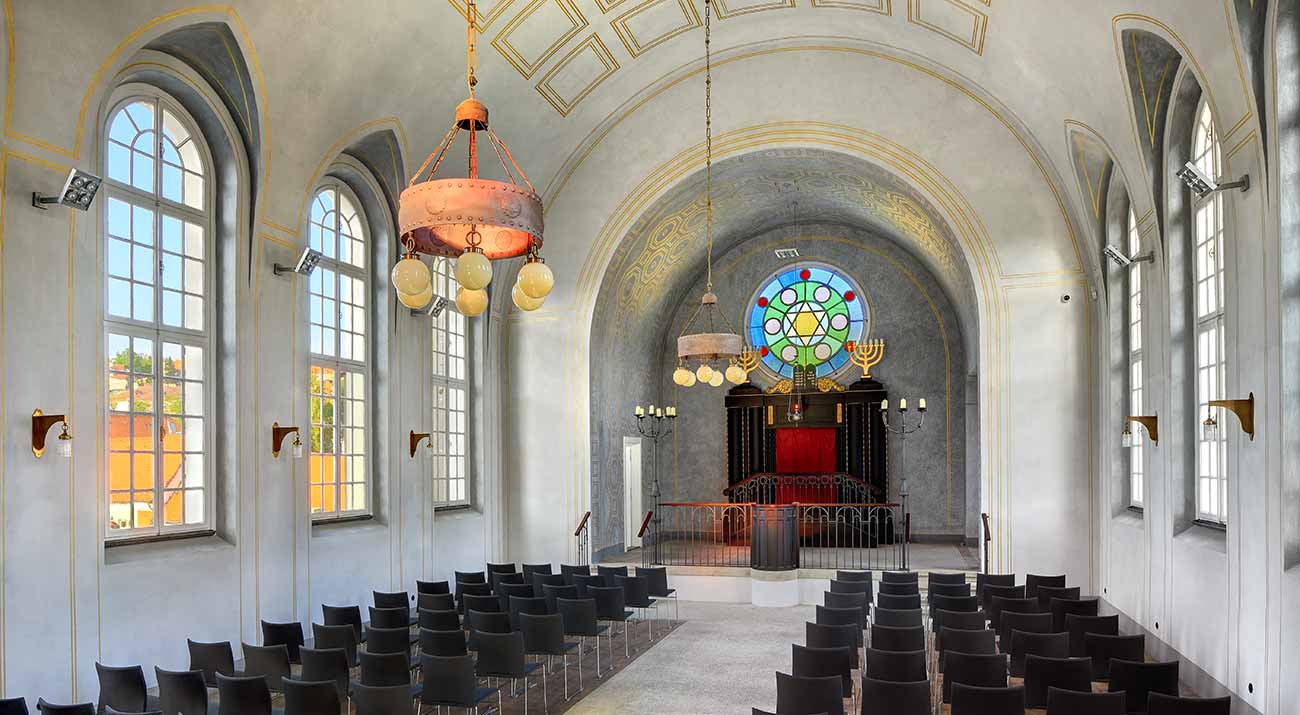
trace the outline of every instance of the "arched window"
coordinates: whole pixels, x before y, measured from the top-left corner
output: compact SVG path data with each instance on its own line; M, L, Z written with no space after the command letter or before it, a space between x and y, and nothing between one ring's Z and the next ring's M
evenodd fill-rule
M1223 398L1225 376L1224 329L1224 225L1222 193L1216 192L1195 201L1192 259L1194 286L1193 324L1195 328L1195 381L1196 417L1192 425L1199 426L1200 416L1207 414L1209 401ZM1225 523L1227 516L1227 477L1226 443L1223 430L1213 439L1206 440L1200 429L1195 429L1196 448L1196 514L1198 520ZM1197 113L1192 142L1192 162L1207 176L1217 179L1221 174L1219 138L1210 106L1203 99Z
M113 109L106 125L103 235L106 386L107 531L109 539L209 530L213 522L212 474L207 423L212 403L210 335L213 303L209 288L213 286L212 205L209 151L190 116L167 96L160 93L128 98Z
M369 513L371 503L369 485L368 389L370 384L368 286L368 249L364 217L359 213L357 201L342 184L332 183L319 189L312 201L309 218L309 246L323 255L309 282L310 382L310 508L314 519L330 519Z
M1143 415L1143 372L1142 271L1140 262L1134 262L1128 266L1127 291L1128 330L1127 338L1129 375L1129 415ZM1144 503L1144 448L1141 441L1136 441L1130 451L1130 506L1141 507ZM1130 257L1137 257L1141 251L1141 242L1135 218L1130 206L1127 219L1127 250Z
M445 306L432 320L432 425L431 433L433 501L436 507L470 504L467 431L469 398L467 319L457 310L454 299L457 286L448 258L435 258L431 272L434 283L434 300L443 299Z

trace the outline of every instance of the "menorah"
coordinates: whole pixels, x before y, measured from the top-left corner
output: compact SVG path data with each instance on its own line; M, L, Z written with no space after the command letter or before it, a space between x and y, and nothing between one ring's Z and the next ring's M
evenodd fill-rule
M845 347L853 364L861 368L863 372L863 379L871 378L870 368L878 363L883 359L885 348L884 339L875 339L862 342L850 341L846 342Z
M746 375L754 370L759 364L761 357L759 352L748 345L745 345L740 353L735 357L730 359L731 364L739 367L745 371Z

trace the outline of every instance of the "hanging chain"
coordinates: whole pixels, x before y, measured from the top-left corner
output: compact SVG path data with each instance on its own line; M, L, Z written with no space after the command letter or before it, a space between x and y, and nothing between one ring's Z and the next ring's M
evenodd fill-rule
M705 10L705 19L704 23L706 64L705 71L705 117L706 161L706 234L708 247L707 260L707 273L706 290L711 292L713 287L711 266L713 242L712 227L713 214L712 189L712 171L711 94L711 0L704 0Z
M477 79L475 74L477 62L476 42L477 34L477 8L474 0L469 0L467 4L467 10L466 14L468 23L467 30L467 81L469 96L474 98L474 89L477 83Z

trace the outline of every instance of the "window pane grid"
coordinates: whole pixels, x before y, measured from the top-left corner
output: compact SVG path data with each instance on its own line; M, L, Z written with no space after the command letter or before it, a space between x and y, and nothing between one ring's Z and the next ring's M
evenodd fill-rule
M1142 271L1140 262L1129 265L1127 286L1128 292L1128 341L1130 378L1129 415L1143 415L1143 365L1142 352L1143 336L1142 313ZM1130 450L1130 505L1141 507L1144 503L1144 447L1139 437ZM1138 256L1141 252L1141 240L1134 215L1131 208L1128 215L1127 246L1129 256ZM1139 430L1134 437L1141 435Z
M433 498L436 506L466 504L470 502L469 486L467 426L468 422L468 361L467 318L455 309L453 298L457 288L449 260L441 258L435 260L431 269L435 295L448 299L447 307L432 320L432 370L433 394L431 438Z

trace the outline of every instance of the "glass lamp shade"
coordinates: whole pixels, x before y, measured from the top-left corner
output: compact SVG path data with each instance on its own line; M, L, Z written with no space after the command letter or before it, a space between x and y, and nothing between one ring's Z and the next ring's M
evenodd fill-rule
M302 459L304 451L303 445L300 439L295 439L295 441L292 445L291 449L292 457L295 459Z
M711 366L706 363L700 364L695 373L696 376L700 382L707 383L711 381L714 371Z
M679 367L674 370L672 378L675 384L685 387L690 385L687 383L694 384L694 375L691 371L684 367Z
M512 298L515 305L520 309L524 311L532 311L541 307L544 302L544 298L535 298L528 295L522 288L520 284L516 283L512 290Z
M1123 432L1121 438L1121 447L1128 448L1134 447L1136 441L1134 435L1127 427Z
M711 375L708 384L713 387L719 387L723 385L724 381L724 376L723 372L714 370Z
M486 291L481 289L476 290L468 289L463 286L456 291L455 303L462 314L472 317L481 314L486 308L488 304L488 295Z
M684 372L684 381L680 385L687 388L692 387L697 384L697 378L695 373L685 368L681 368Z
M60 435L58 439L57 451L60 457L65 458L71 458L72 454L72 441L71 437L66 435Z
M747 374L745 370L738 365L730 365L725 372L725 376L726 380L734 384L743 384L747 379Z
M409 294L398 291L398 300L405 306L412 309L420 309L427 305L432 298L433 294L433 286L431 282L425 290L417 294Z
M457 258L454 273L457 282L460 286L473 290L481 290L489 284L493 275L493 270L491 262L481 251L467 251Z
M1212 417L1207 417L1202 424L1202 441L1212 442L1219 440L1217 421Z
M547 265L539 260L526 263L519 271L517 281L518 289L531 298L540 300L548 295L554 285L554 278L552 272Z
M396 263L391 272L392 283L399 294L417 295L431 287L431 279L430 272L426 264L418 258L413 256L403 258Z

